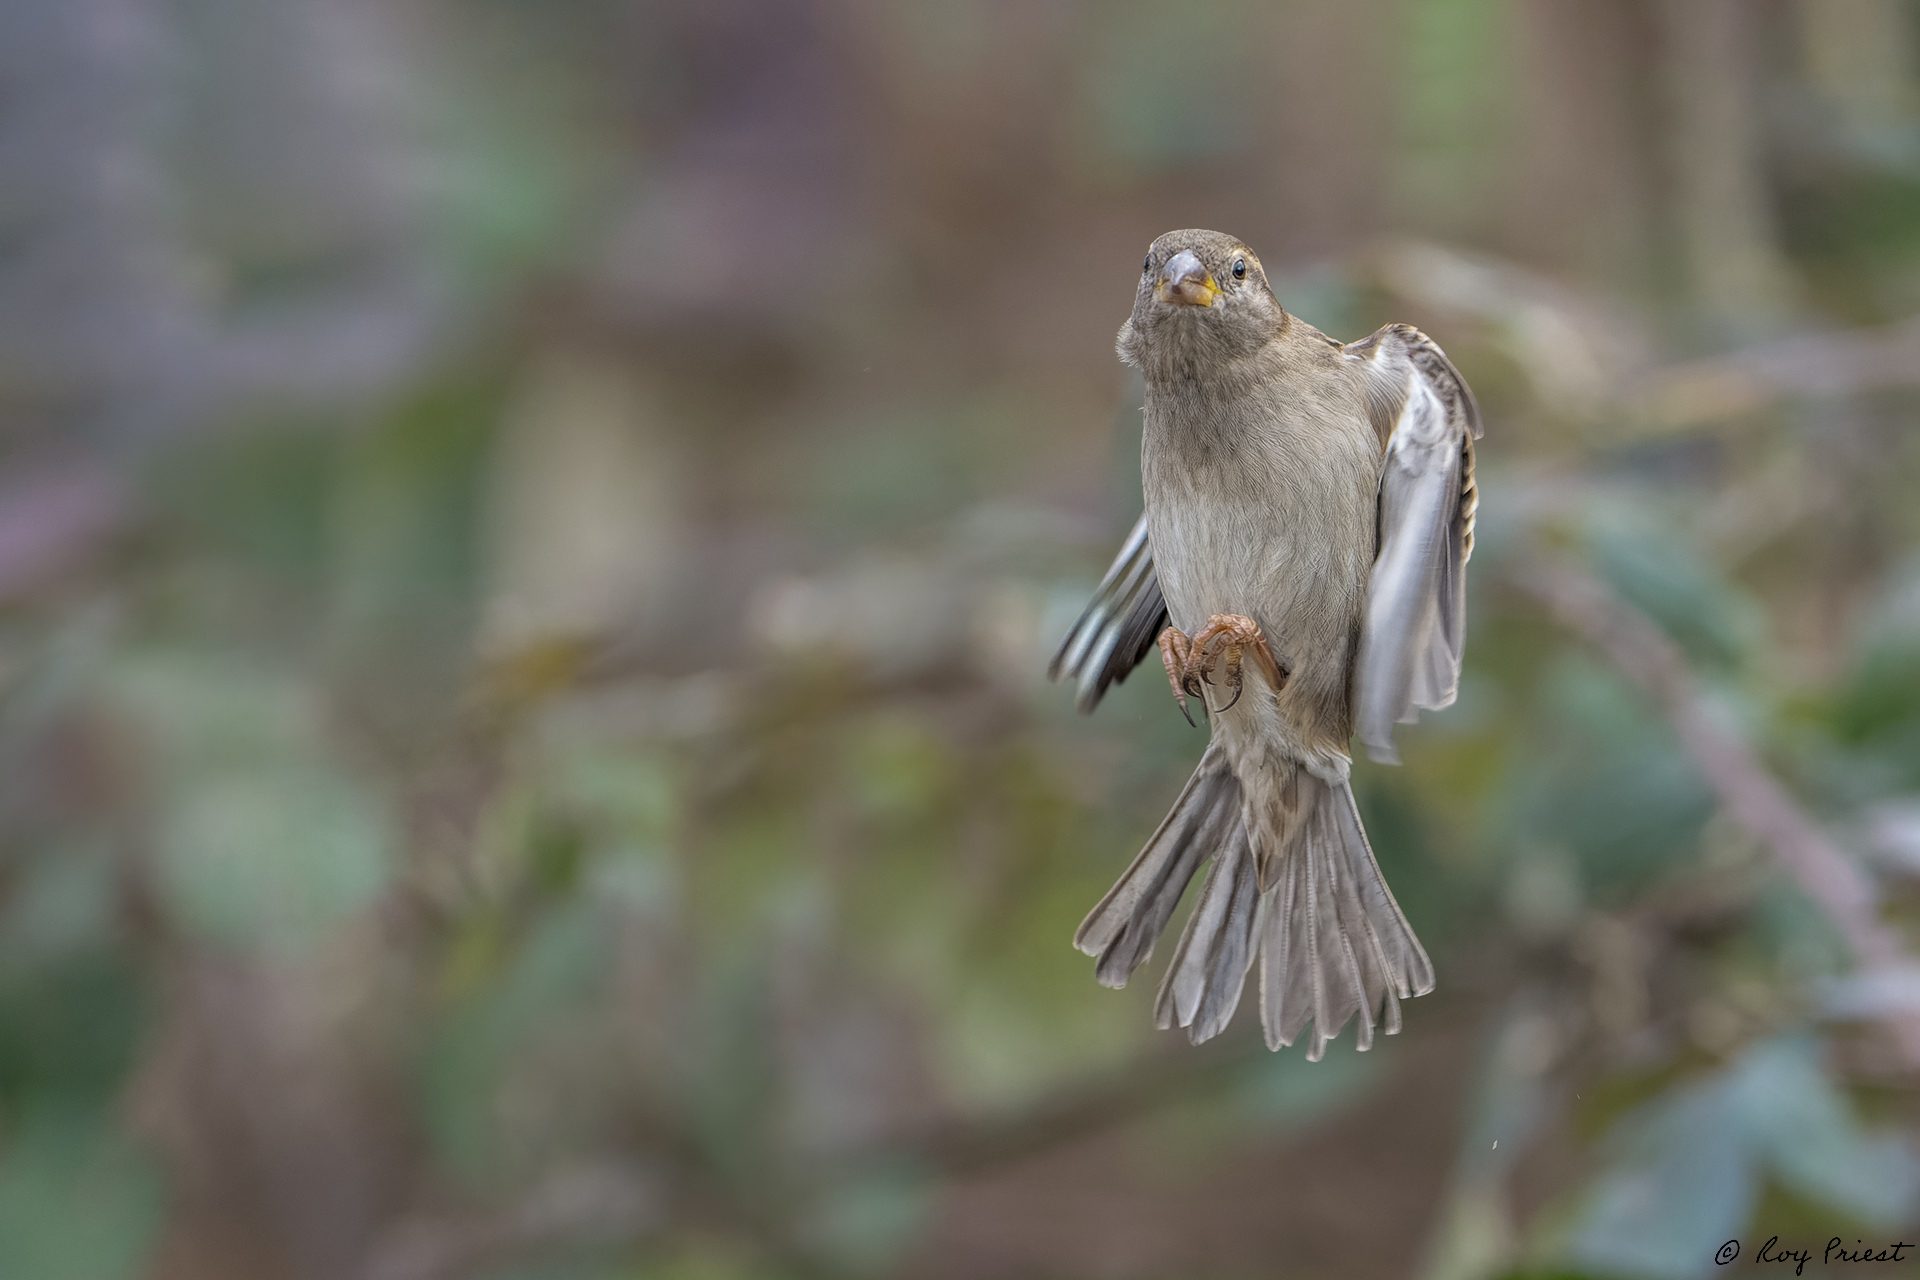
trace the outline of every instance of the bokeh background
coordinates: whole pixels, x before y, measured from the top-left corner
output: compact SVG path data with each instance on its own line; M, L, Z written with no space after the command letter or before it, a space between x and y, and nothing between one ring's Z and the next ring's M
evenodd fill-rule
M0 10L0 1268L5 1280L595 1280L1680 1277L1712 1274L1719 1245L1910 1239L1920 1227L1920 317L1920 8L1865 0L884 3L880 0L7 0ZM1409 320L1439 338L1479 391L1487 423L1467 674L1460 704L1404 735L1405 767L1358 772L1367 824L1441 982L1371 1054L1267 1055L1248 1024L1199 1051L1151 1028L1152 981L1105 992L1068 937L1166 808L1201 747L1150 670L1083 719L1044 665L1137 510L1137 392L1110 352L1147 241L1188 224L1226 228L1259 248L1290 308L1343 338Z

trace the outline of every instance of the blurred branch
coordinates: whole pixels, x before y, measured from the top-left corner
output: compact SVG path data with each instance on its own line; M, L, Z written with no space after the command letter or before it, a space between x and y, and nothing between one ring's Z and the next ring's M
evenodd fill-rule
M1437 244L1410 241L1387 244L1361 262L1362 275L1418 307L1474 318L1495 334L1542 407L1609 425L1610 432L1637 435L1675 433L1757 413L1785 401L1818 397L1841 398L1920 385L1920 317L1882 327L1795 334L1696 359L1668 362L1645 335L1658 333L1652 319L1614 301L1570 287L1503 258L1468 253Z
M1556 621L1585 640L1658 705L1729 816L1765 848L1842 935L1861 970L1894 973L1914 964L1900 935L1880 918L1871 880L1818 826L1742 739L1714 711L1678 648L1651 620L1592 575L1563 557L1525 565L1514 576L1515 585L1542 604ZM1920 1070L1920 1018L1888 1017L1883 1022L1908 1065Z
M1920 317L1887 328L1802 335L1756 345L1727 354L1671 365L1647 377L1631 400L1634 420L1646 430L1672 430L1756 412L1784 400L1814 396L1848 396L1886 389L1920 385Z

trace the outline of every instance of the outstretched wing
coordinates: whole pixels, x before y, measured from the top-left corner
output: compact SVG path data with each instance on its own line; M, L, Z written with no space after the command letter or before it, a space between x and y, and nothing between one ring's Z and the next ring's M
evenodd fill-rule
M1152 650L1169 617L1154 571L1145 515L1138 520L1085 610L1071 628L1049 668L1050 678L1069 678L1077 684L1076 701L1082 711L1092 711L1109 686L1120 681Z
M1345 349L1348 359L1364 362L1370 415L1384 438L1386 453L1378 505L1378 554L1372 574L1355 674L1355 732L1377 761L1396 762L1392 726L1417 720L1418 711L1444 708L1455 699L1464 646L1465 570L1472 548L1477 496L1474 475L1474 442L1481 434L1478 410L1468 386L1438 346L1412 326L1391 325Z

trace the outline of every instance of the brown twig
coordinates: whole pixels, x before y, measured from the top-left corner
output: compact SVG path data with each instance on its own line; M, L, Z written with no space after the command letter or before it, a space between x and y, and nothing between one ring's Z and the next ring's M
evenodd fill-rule
M1728 815L1762 845L1841 934L1862 971L1910 970L1913 963L1902 937L1879 917L1875 890L1865 873L1820 828L1740 737L1716 716L1677 645L1650 619L1581 567L1562 558L1532 562L1512 575L1514 584L1543 605L1556 621L1586 641L1657 704ZM1909 1066L1920 1068L1920 1019L1890 1016L1885 1024Z

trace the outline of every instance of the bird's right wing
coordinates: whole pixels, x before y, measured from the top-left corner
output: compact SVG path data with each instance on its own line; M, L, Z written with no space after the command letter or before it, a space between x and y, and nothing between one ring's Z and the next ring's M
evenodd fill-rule
M1092 711L1109 686L1122 680L1153 648L1169 617L1157 580L1149 544L1147 520L1142 514L1090 602L1074 624L1048 668L1051 679L1069 678L1077 684L1076 701L1082 711Z

